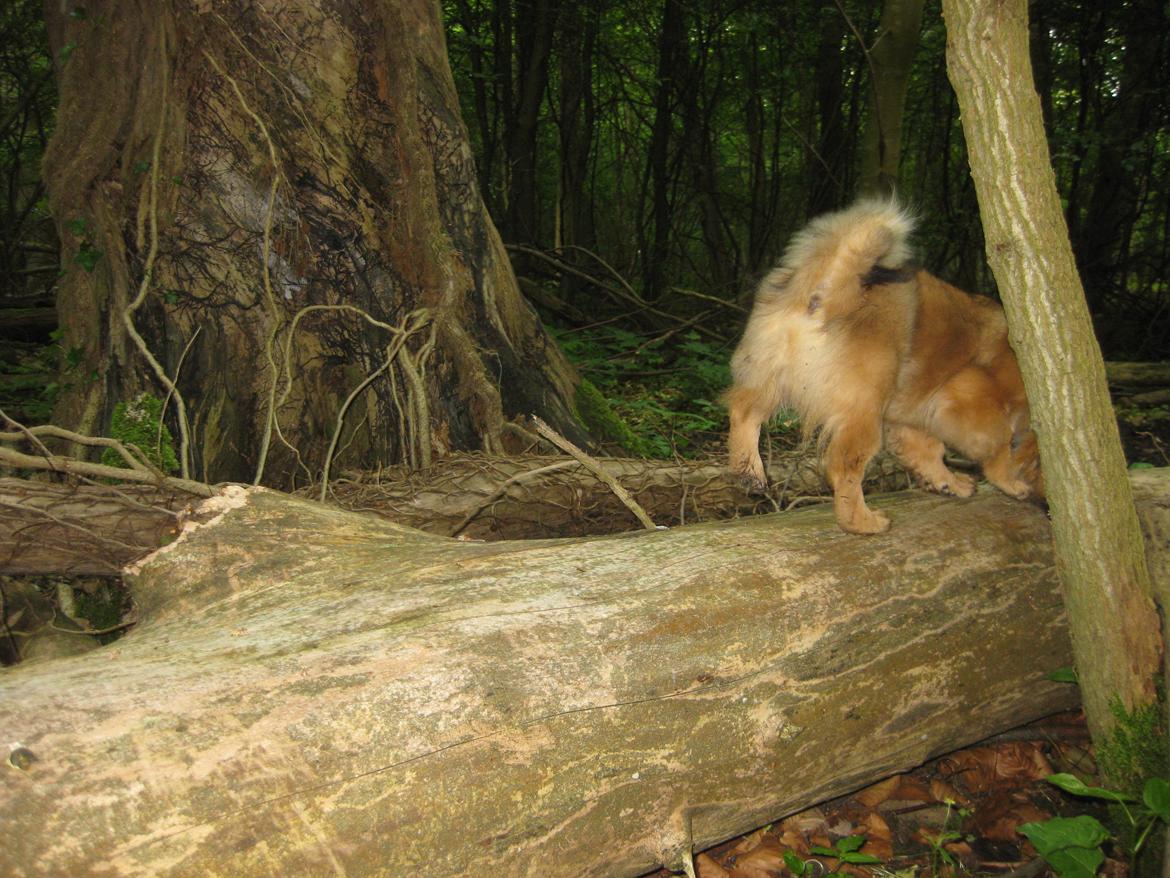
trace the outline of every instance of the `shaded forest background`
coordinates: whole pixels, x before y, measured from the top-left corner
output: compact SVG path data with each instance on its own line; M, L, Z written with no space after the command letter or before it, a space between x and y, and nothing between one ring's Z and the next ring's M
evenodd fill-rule
M756 279L773 264L787 240L809 217L852 201L859 187L881 4L871 2L616 0L444 0L449 53L474 149L482 193L513 257L524 290L580 369L636 430L610 436L638 454L686 453L721 432L723 415L715 400ZM1162 360L1170 354L1170 311L1166 281L1170 236L1170 92L1165 4L1148 0L1111 4L1043 0L1031 4L1033 62L1049 133L1054 168L1094 320L1107 360ZM53 125L55 91L39 1L14 0L0 14L0 169L5 189L0 205L0 408L30 423L48 419L59 382L87 380L69 371L79 352L54 345L54 284L63 272L90 270L97 255L83 244L61 258L45 200L39 162ZM993 293L954 94L946 77L944 28L938 2L926 0L907 98L897 191L922 216L918 255L938 274L968 288Z

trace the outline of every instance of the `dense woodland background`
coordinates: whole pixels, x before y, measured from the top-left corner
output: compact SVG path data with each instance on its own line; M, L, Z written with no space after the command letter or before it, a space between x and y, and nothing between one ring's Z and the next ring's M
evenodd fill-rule
M485 201L513 256L524 290L581 371L610 398L639 435L622 439L629 450L653 456L688 451L720 432L723 414L714 399L725 378L725 362L756 280L776 259L789 236L812 215L851 202L859 188L881 2L613 0L446 0L447 43ZM1170 92L1165 5L1151 0L1104 4L1043 0L1031 4L1033 59L1068 224L1105 357L1114 360L1160 360L1170 355L1170 312L1166 279L1170 237ZM63 272L86 271L99 255L85 245L61 258L40 175L41 157L53 128L55 89L39 1L13 0L0 11L0 326L0 407L29 423L48 419L59 384L51 369L69 382L80 352L52 342L54 284ZM944 28L937 0L926 0L908 90L897 192L921 214L920 259L937 273L968 288L993 293L956 102L946 76Z

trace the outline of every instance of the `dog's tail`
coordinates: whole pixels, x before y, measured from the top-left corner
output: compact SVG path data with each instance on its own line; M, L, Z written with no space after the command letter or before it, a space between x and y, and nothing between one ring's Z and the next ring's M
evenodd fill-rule
M914 219L908 211L892 200L862 200L850 208L816 218L792 240L781 261L780 266L764 283L778 288L785 288L785 296L796 294L811 313L825 304L827 313L851 310L863 287L908 281L912 276L909 238L914 228Z

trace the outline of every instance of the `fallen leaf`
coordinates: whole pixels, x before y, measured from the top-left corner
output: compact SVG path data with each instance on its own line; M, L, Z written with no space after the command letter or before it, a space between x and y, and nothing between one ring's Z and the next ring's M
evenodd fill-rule
M711 857L704 853L695 857L694 862L698 878L730 878L731 873L720 865Z
M767 839L765 842L744 856L737 856L731 874L731 878L774 878L783 872L785 867L781 850L773 839Z
M942 780L935 779L930 782L930 793L933 801L948 803L964 807L970 805L970 800L950 784Z
M859 828L859 833L865 836L866 842L861 851L887 861L893 857L893 839L891 830L886 820L878 812L871 812L866 815Z
M863 805L869 808L875 808L892 797L893 793L898 790L903 778L899 775L895 775L870 786L855 794L854 798Z

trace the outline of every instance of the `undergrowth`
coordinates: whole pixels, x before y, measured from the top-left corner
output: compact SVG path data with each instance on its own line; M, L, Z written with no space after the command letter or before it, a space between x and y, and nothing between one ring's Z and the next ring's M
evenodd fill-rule
M580 330L550 330L571 361L598 392L628 430L616 426L606 430L603 438L621 445L629 452L651 458L693 457L718 442L725 429L726 413L717 398L731 381L728 367L729 353L725 346L704 340L697 331L649 337L621 327L606 325Z

